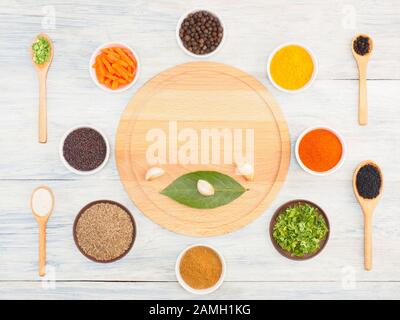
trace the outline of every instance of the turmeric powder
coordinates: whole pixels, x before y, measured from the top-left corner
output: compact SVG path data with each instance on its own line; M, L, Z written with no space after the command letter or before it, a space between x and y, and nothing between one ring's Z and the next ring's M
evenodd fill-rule
M312 57L306 49L297 45L289 45L282 48L276 52L271 61L270 68L270 74L274 82L281 87L287 90L298 90L305 86L312 78L314 70L314 65Z
M188 284L191 288L199 290L210 288L217 284L222 274L222 264L218 254L210 248L205 246L197 246L189 249L183 256L180 262L179 270L182 277L186 284Z

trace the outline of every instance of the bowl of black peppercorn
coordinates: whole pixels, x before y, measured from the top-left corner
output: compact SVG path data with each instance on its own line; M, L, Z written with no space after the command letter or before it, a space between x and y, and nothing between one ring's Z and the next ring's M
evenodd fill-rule
M179 47L186 53L192 57L199 58L207 58L219 51L223 44L225 37L225 29L221 18L216 14L204 9L195 9L186 13L179 19L176 30L176 37Z

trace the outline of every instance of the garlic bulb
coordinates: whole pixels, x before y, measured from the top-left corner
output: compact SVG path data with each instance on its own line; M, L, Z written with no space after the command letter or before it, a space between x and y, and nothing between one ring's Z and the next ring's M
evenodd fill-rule
M197 183L197 188L200 194L201 194L204 196L210 196L214 195L215 191L214 188L208 181L199 179Z
M239 174L245 177L245 179L250 181L253 180L254 176L254 169L252 165L248 163L243 163L245 164L237 165L237 170Z
M165 172L162 168L156 167L152 167L147 171L145 176L145 180L150 181L163 175Z

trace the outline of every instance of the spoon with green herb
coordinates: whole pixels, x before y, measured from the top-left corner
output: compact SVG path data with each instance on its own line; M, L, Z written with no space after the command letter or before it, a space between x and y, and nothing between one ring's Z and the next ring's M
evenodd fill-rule
M34 40L32 44L30 49L33 63L38 74L39 84L39 143L47 143L47 108L46 87L46 83L48 71L52 61L54 51L52 42L48 35L41 33Z

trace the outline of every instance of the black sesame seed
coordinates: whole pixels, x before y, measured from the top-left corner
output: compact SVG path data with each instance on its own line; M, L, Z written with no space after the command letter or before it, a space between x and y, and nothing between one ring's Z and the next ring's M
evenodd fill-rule
M366 199L374 199L379 195L381 187L382 181L381 175L378 169L374 165L367 164L360 168L357 174L356 179L356 184L357 190L360 196Z

